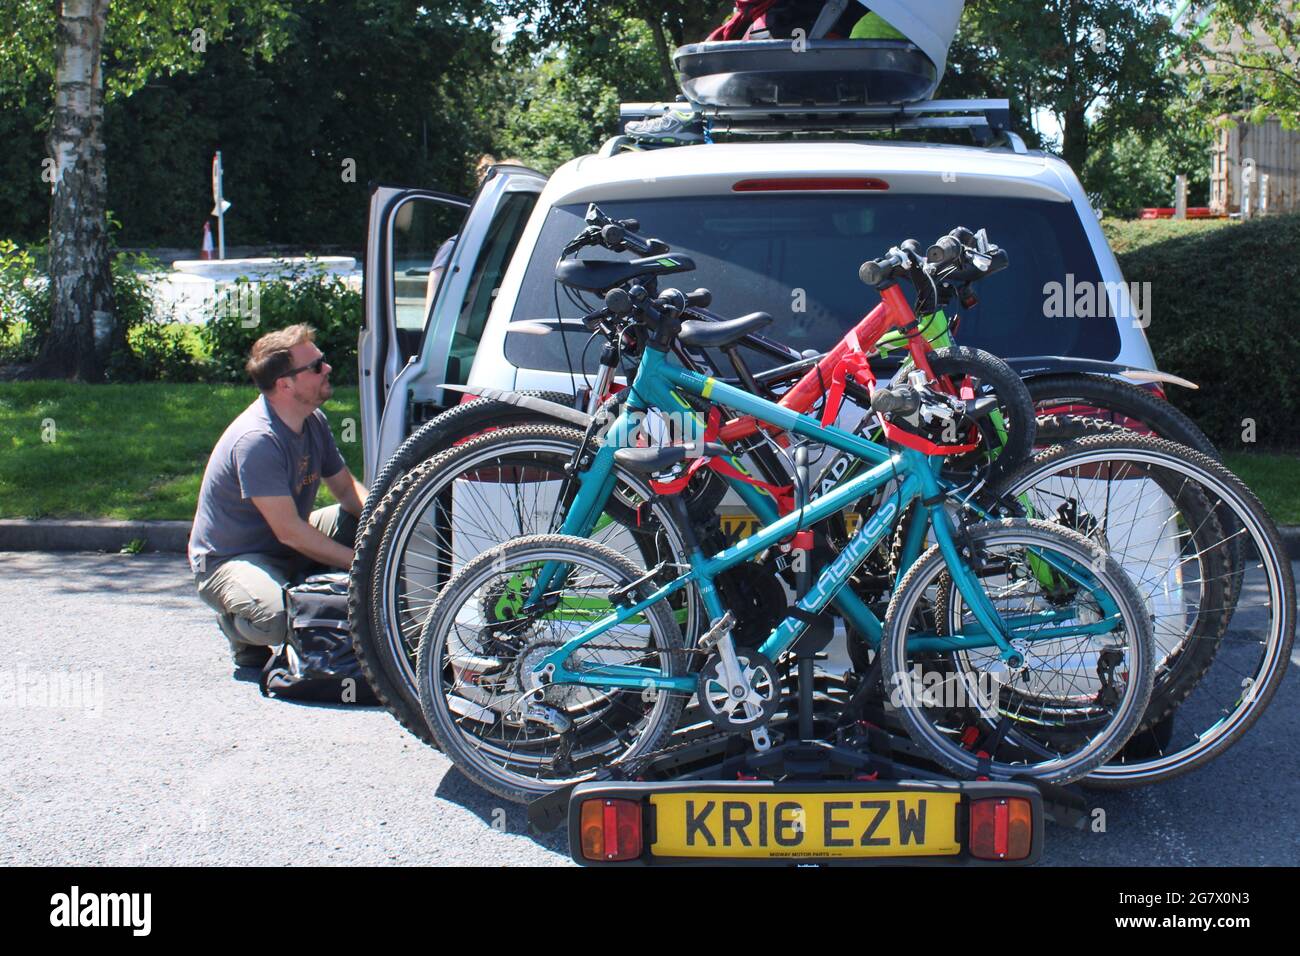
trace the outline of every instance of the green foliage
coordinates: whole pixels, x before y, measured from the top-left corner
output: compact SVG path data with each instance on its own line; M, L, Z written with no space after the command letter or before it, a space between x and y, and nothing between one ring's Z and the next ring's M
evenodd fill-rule
M1181 222L1168 239L1143 245L1118 257L1127 282L1150 282L1151 318L1146 333L1160 368L1201 384L1199 391L1175 390L1171 396L1225 451L1269 447L1300 447L1300 337L1289 304L1300 281L1300 262L1278 251L1295 248L1300 241L1300 213L1217 227ZM1255 446L1242 440L1247 420L1255 422Z
M36 257L31 250L21 248L11 240L0 240L0 363L29 360L32 344L27 331L33 327L42 328L48 323L49 303L47 283L38 270Z
M128 348L110 356L107 379L118 382L151 381L191 382L199 380L203 368L183 329L168 324L172 317L160 311L146 275L161 271L163 264L143 254L117 253L111 266L118 319L126 325ZM43 250L22 249L9 239L0 241L0 363L27 363L35 358L39 343L50 323L50 301L48 283L43 271Z
M309 266L288 267L276 277L253 284L243 277L231 285L213 305L200 334L209 353L209 380L215 382L245 383L249 380L244 368L252 344L265 333L303 322L316 329L316 343L334 368L332 379L336 384L355 384L357 380L357 342L362 323L362 297L342 277L329 275Z
M1225 219L1175 220L1171 219L1159 220L1119 219L1110 217L1103 220L1102 227L1110 247L1118 257L1150 245L1167 242L1179 238L1192 238L1235 227L1240 223L1236 220Z
M1149 206L1173 206L1175 202L1175 177L1181 173L1188 177L1188 206L1199 206L1208 204L1210 169L1208 160L1210 133L1207 126L1191 122L1183 124L1172 122L1155 130L1141 130L1131 127L1114 134L1108 130L1101 145L1090 152L1088 160L1080 175L1085 189L1091 195L1100 197L1105 213L1126 218L1135 217L1141 208Z
M1055 113L1063 130L1062 155L1076 170L1083 170L1091 148L1089 118L1100 109L1116 132L1134 124L1146 125L1177 92L1176 79L1161 66L1173 39L1167 20L1152 3L1135 3L1129 0L1062 0L1045 5L1039 0L1004 0L966 4L959 31L960 61L966 71L981 74L983 78L968 77L966 83L980 82L990 94L1010 97L1024 117L1043 107Z
M1185 46L1185 63L1192 77L1191 91L1204 118L1211 119L1222 113L1242 114L1248 122L1258 122L1276 115L1288 129L1300 129L1300 0L1220 0L1215 5L1207 29Z

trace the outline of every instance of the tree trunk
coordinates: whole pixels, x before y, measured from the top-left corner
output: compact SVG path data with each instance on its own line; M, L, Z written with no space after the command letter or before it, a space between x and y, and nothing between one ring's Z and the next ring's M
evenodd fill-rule
M88 381L100 381L113 346L124 344L125 330L116 328L107 230L105 146L103 139L103 84L101 52L109 0L64 0L57 4L55 99L53 121L47 142L53 168L49 253L51 323L36 363L36 374L48 377L73 377Z
M652 12L647 12L644 18L652 32L657 53L663 86L663 98L671 102L675 98L677 91L677 82L673 71L671 54L669 50L662 21L659 14Z
M1062 157L1078 175L1082 176L1089 149L1089 129L1084 109L1080 107L1071 107L1065 111L1063 127Z

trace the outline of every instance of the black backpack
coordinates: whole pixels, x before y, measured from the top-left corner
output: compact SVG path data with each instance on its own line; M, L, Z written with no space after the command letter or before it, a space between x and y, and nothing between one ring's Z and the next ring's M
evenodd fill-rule
M313 575L300 584L286 587L284 592L289 628L287 641L268 661L262 671L260 684L263 695L287 699L337 703L374 704L378 701L353 652L347 609L348 573L340 571Z

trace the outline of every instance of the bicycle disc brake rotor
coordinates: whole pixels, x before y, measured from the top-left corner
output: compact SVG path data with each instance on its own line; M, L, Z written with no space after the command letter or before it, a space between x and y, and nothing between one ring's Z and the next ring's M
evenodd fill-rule
M706 662L700 673L697 691L700 706L711 722L721 729L734 732L745 732L765 725L776 712L781 702L781 683L775 665L758 651L737 648L737 657L742 675L742 684L730 688L723 676L722 658L715 653Z

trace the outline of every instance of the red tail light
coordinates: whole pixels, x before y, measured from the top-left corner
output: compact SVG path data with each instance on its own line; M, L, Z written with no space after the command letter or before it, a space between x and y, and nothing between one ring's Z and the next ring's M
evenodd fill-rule
M740 180L733 185L733 191L740 192L773 191L816 191L839 190L854 191L877 190L889 190L887 181L871 177L802 177L800 178L773 178Z
M607 862L633 860L642 854L642 815L640 802L630 800L598 798L584 801L580 813L580 834L583 857L590 860Z
M1033 828L1032 805L1028 799L1013 797L991 797L971 800L968 850L978 859L1013 861L1027 858L1032 850Z

